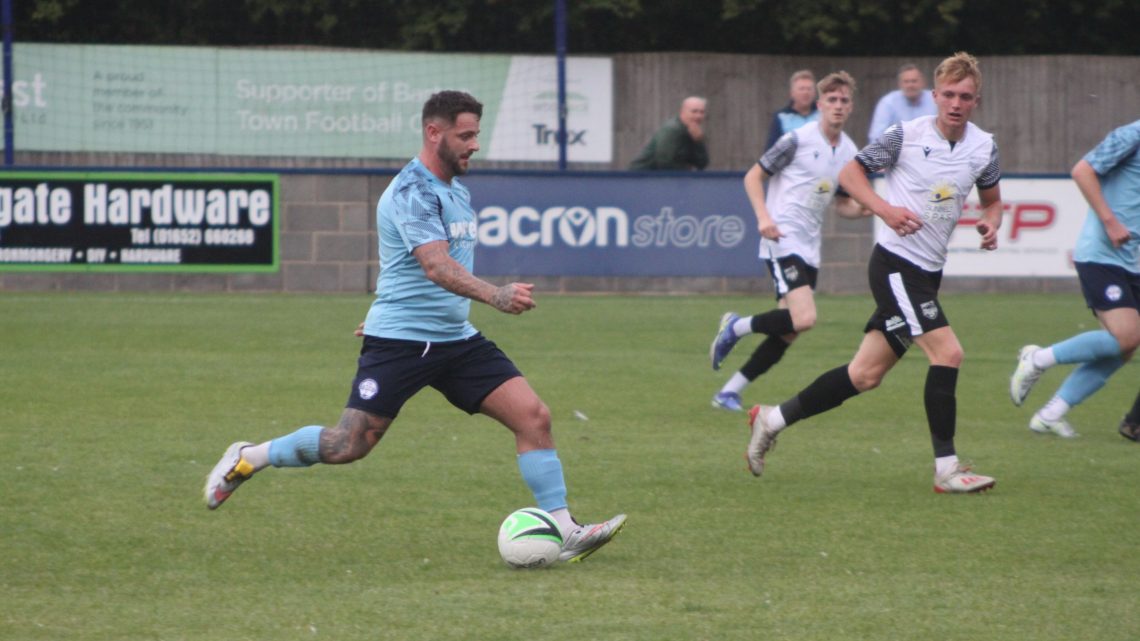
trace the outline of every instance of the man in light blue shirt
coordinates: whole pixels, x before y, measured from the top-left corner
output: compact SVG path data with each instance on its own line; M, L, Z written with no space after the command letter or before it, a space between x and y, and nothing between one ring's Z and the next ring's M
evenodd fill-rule
M421 115L423 147L390 183L376 206L381 269L375 301L358 333L363 339L356 376L340 421L334 427L308 426L258 445L242 441L232 443L206 479L205 496L209 509L220 507L242 483L266 467L307 467L317 463L342 465L365 457L377 444L407 401L425 387L434 387L455 407L471 414L482 413L505 425L515 436L518 467L539 508L547 512L562 534L561 561L581 561L612 539L624 527L624 513L597 524L580 525L569 514L562 466L554 448L550 412L513 363L495 344L481 335L467 319L471 300L485 303L504 313L519 314L535 308L532 283L515 283L496 286L472 275L478 223L467 188L457 179L468 171L470 157L478 150L482 104L465 92L441 91L428 98Z
M931 92L926 90L924 76L916 65L907 63L900 68L898 74L898 89L885 94L878 102L873 114L868 135L868 143L875 142L888 127L899 122L909 121L921 116L937 114L937 108Z
M818 121L820 116L816 102L816 82L813 72L808 69L802 69L793 73L789 81L789 103L773 115L766 144L764 150L769 149L785 134L801 127L810 122Z
M1089 397L1102 387L1110 376L1128 360L1140 344L1140 239L1140 124L1139 120L1113 130L1102 142L1073 167L1072 176L1090 208L1074 249L1074 263L1088 307L1092 309L1103 329L1085 332L1044 348L1029 344L1021 349L1017 368L1011 377L1010 392L1014 404L1020 406L1036 381L1045 370L1057 364L1080 363L1064 381L1054 397L1032 417L1028 428L1039 433L1052 433L1069 439L1077 434L1064 417L1071 408ZM1120 433L1131 440L1137 440L1137 431L1122 423Z
M448 242L448 256L469 273L473 269L476 226L468 189L456 179L447 184L430 171L419 158L415 158L395 177L378 202L377 208L380 266L375 299L366 318L363 333L368 336L424 342L461 341L476 334L476 330L468 320L471 299L454 293L432 281L414 253L417 248L435 241ZM520 293L529 296L529 287L520 285Z

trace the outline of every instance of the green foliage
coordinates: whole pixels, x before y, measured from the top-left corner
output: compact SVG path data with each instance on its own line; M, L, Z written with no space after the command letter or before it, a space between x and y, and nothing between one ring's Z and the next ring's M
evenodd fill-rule
M336 420L347 393L359 344L350 334L371 300L364 296L266 296L9 293L0 298L0 541L0 638L24 640L505 640L578 638L624 640L975 640L1126 641L1140 636L1135 600L1136 445L1117 436L1115 426L1137 390L1134 364L1118 372L1101 392L1070 415L1083 436L1070 442L1033 435L1025 427L1032 408L1013 408L1005 392L1017 348L1027 340L1051 342L1093 325L1079 296L948 295L943 301L967 352L958 389L958 450L999 482L984 496L941 496L931 492L930 446L921 401L926 359L910 353L878 389L783 433L763 479L750 477L741 458L748 434L740 415L710 409L709 398L730 372L711 373L705 351L722 311L764 311L771 297L540 297L537 310L516 318L476 305L474 323L512 355L550 407L575 514L585 521L627 511L630 524L617 540L582 564L531 572L509 570L498 559L495 542L501 518L533 501L519 477L510 433L484 417L467 417L427 389L409 403L375 452L352 466L263 471L215 513L204 509L200 491L204 476L231 440L265 440L304 425ZM821 298L820 321L769 374L745 391L748 403L784 400L820 373L850 358L871 303L866 296ZM1028 404L1040 405L1068 371L1047 372ZM744 339L728 361L730 369L743 362L756 339Z
M725 0L698 3L689 0L590 0L567 3L571 53L604 53L654 51L705 51L737 53L883 55L941 55L963 49L982 55L1070 53L1140 55L1140 41L1134 34L1140 19L1140 3L1123 0L1014 0L1006 2L975 0ZM405 50L551 53L554 49L553 0L443 0L428 3L405 0L186 0L176 3L156 3L149 0L36 0L15 3L15 35L20 40L83 43L229 45L305 45Z

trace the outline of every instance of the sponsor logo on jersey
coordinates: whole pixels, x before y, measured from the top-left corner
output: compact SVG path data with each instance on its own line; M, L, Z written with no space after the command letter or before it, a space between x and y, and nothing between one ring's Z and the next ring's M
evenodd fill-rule
M955 185L948 181L942 181L932 186L922 213L922 218L929 221L944 220L956 221L960 213L956 205L956 198L958 191Z

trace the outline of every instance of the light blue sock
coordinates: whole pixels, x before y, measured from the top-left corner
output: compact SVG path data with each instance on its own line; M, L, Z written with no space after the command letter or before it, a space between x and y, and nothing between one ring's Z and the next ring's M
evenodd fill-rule
M1118 356L1108 358L1103 358L1082 364L1073 371L1064 381L1056 394L1072 407L1091 396L1103 386L1111 375L1123 365L1123 360Z
M531 450L519 455L517 460L522 477L532 492L540 509L549 512L567 507L566 496L567 492L561 463L554 449Z
M1057 362L1063 364L1082 363L1120 355L1121 351L1118 341L1107 331L1102 329L1083 333L1057 343L1052 346L1053 352Z
M322 426L304 426L293 433L271 440L268 454L270 464L276 467L307 467L319 462L319 439Z

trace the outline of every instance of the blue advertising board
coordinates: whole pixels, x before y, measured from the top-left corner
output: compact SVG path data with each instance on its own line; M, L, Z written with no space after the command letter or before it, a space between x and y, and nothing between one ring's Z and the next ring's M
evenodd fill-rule
M475 273L485 275L598 276L754 276L767 273L757 259L759 238L754 215L743 188L741 174L680 172L635 174L559 173L497 174L488 172L468 175L461 180L469 187L479 222L479 245L476 252Z

